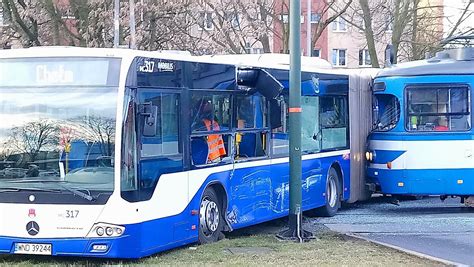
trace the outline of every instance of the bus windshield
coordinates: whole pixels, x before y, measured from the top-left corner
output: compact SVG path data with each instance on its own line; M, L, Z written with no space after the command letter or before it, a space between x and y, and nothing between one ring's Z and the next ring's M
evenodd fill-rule
M79 196L82 192L101 191L114 191L114 150L118 79L119 73L111 71L110 66L120 64L119 60L104 60L93 69L95 61L82 61L77 57L72 63L65 59L46 60L42 59L11 61L0 61L0 70L2 70L0 89L0 190L28 190L54 192L69 192ZM15 70L25 77L9 76ZM106 77L100 77L95 72L101 72ZM26 76L26 70L32 71L30 75ZM85 79L90 74L91 80Z

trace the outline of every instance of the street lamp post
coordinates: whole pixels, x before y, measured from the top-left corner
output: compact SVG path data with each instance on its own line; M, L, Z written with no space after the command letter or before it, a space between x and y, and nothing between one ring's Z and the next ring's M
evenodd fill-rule
M293 240L298 242L302 242L312 235L312 234L303 230L302 225L302 184L301 179L302 175L301 152L301 59L301 30L300 21L301 7L300 0L290 0L290 79L289 108L289 139L290 143L289 152L290 168L289 191L289 225L288 229L278 234L277 237L284 240Z

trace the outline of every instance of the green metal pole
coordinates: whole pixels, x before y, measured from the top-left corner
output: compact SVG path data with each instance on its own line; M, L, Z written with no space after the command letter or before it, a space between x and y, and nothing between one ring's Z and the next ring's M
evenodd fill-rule
M302 237L301 225L302 186L301 183L302 170L301 157L301 38L301 23L300 25L301 5L300 0L291 0L290 5L290 61L290 81L289 104L289 133L290 149L289 153L290 169L289 192L290 209L289 212L289 229L295 231L296 237Z

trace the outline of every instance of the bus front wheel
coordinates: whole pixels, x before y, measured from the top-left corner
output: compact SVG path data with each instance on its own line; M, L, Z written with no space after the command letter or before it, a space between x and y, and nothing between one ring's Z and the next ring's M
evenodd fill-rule
M339 176L336 170L331 167L328 174L326 181L326 189L325 193L326 201L325 205L315 210L314 214L318 216L329 217L334 216L337 212L340 206L341 202L340 195L341 197L341 186L339 180Z
M199 243L203 244L210 243L218 241L223 228L223 223L221 207L219 200L215 191L211 188L207 188L204 192L201 200L199 212Z

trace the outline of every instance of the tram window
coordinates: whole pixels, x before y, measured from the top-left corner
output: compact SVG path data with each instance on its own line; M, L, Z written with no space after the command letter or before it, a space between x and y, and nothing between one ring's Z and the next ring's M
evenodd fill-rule
M321 137L322 149L329 149L344 148L348 146L348 137L347 130L348 126L347 111L347 100L345 97L337 96L325 96L320 98L320 113L319 117L321 126Z
M400 117L400 104L396 96L389 94L375 94L373 102L374 103L373 110L373 127L374 131L387 131L392 130L396 126L399 121Z
M217 94L215 95L203 95L197 94L192 96L192 113L191 127L193 132L220 131L228 131L230 128L230 97L227 95L222 94L222 95ZM209 121L212 121L216 123L205 123Z
M471 119L470 108L470 93L467 87L453 87L446 86L438 88L412 87L407 88L407 113L406 126L409 131L465 131L471 128L470 123Z

